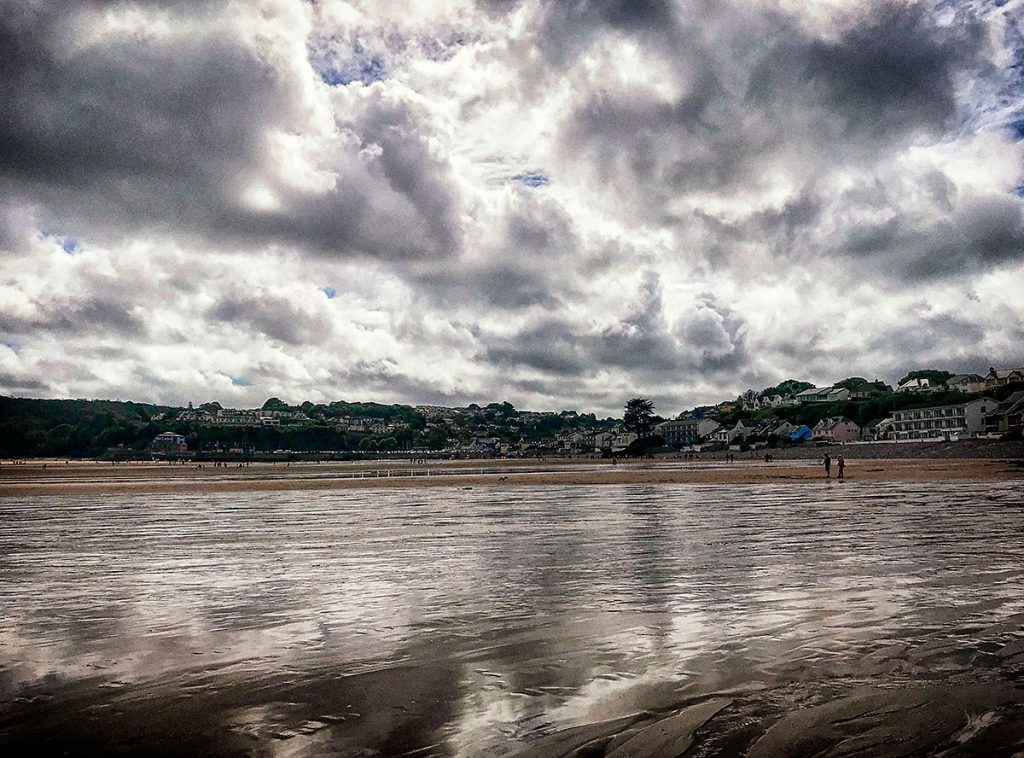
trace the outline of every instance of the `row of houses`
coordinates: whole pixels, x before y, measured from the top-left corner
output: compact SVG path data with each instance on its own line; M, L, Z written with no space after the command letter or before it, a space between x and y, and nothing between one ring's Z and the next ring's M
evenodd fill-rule
M792 395L768 394L761 395L749 389L738 400L743 410L757 411L809 403L828 403L863 399L896 393L922 393L952 391L968 394L977 394L1013 383L1024 382L1024 368L997 369L992 366L986 375L972 373L956 374L942 382L921 378L910 379L895 388L878 379L848 386L813 387ZM731 402L719 407L722 412L732 411L734 406Z
M256 426L277 427L281 425L282 413L274 411L222 409L210 410L189 408L179 414L178 420L197 423L209 426ZM297 414L307 421L306 417L302 414Z
M836 443L879 440L912 441L960 440L983 434L1001 434L1021 430L1024 425L1024 391L1012 393L1003 403L986 397L957 404L895 411L888 417L862 427L852 420L842 416L824 418L812 427L774 419L763 420L743 419L725 427L711 419L682 418L660 424L655 428L669 446L686 447L706 442L731 445L755 439L766 440L770 438L794 442L818 441Z
M895 392L902 393L934 392L941 391L955 391L972 394L982 393L1000 387L1015 383L1024 383L1024 368L998 369L991 367L986 375L971 373L957 374L942 382L933 382L926 378L911 379L898 387Z
M751 392L742 398L742 409L755 411L811 403L829 403L863 399L873 396L894 393L893 388L878 379L852 388L832 386L828 387L812 387L792 395L784 396L776 394L758 396Z
M773 438L782 441L798 442L819 441L834 443L842 443L862 440L865 432L859 425L847 418L840 416L823 418L813 427L776 419L762 420L740 420L735 425L716 429L708 437L712 442L730 445L749 441L753 439L766 440Z

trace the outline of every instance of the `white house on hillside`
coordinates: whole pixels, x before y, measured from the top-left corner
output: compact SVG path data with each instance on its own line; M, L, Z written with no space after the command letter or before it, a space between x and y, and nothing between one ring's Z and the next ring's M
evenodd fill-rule
M935 391L940 388L932 385L927 378L914 378L900 385L895 391L898 393L927 392Z
M849 399L850 395L850 390L840 387L819 388L815 387L802 391L796 395L796 400L800 403L822 403L844 401Z

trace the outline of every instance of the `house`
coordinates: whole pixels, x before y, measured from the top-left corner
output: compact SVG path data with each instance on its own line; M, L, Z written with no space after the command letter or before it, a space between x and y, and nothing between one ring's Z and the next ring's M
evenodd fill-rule
M872 422L865 427L871 429L872 433L872 439L875 441L890 441L895 439L894 422L893 418L887 417L876 422Z
M898 393L931 392L942 388L937 385L932 385L927 378L915 378L907 381L897 387L896 392Z
M584 442L586 446L596 451L600 451L612 447L612 442L615 435L609 432L595 432L586 435Z
M884 430L883 421L888 421L881 419L874 419L861 426L860 437L861 441L872 441L880 438L878 435Z
M613 449L621 449L627 447L638 439L637 433L631 432L617 431L611 439L610 446Z
M967 438L986 429L986 417L999 410L999 403L990 398L982 398L962 404L894 411L892 417L894 437L895 441L918 440L953 440Z
M1008 396L986 419L985 424L986 431L1001 433L1005 433L1013 431L1024 431L1024 391L1017 391Z
M851 389L850 399L867 399L875 396L891 394L894 392L893 387L880 380L877 379L870 382L865 382L856 386Z
M778 424L778 419L772 418L765 420L760 420L753 431L752 436L759 439L764 440L774 429Z
M492 437L479 437L474 439L466 446L469 453L480 455L487 455L494 454L497 450L500 440Z
M826 418L819 421L812 430L814 439L838 443L842 443L859 440L861 432L859 425L849 419L840 416Z
M807 425L801 425L789 433L788 438L791 441L798 442L805 442L811 440L813 436L813 431Z
M947 390L965 393L978 393L984 391L985 387L985 378L977 374L970 373L955 375L946 381Z
M153 439L150 446L151 450L154 454L167 455L179 455L186 452L186 445L185 436L170 432L162 432Z
M720 425L712 419L681 418L664 422L655 427L655 432L663 437L667 445L680 446L686 446L695 444L715 431Z
M791 433L800 428L799 426L787 421L783 421L775 426L770 433L781 439L788 438Z
M988 374L984 377L985 389L990 389L996 387L1014 383L1024 383L1024 367L1011 369L997 369L990 367Z
M820 388L815 387L802 391L795 396L798 403L824 403L844 401L849 399L851 394L849 389L836 387Z
M754 436L759 423L753 420L739 420L733 428L729 430L729 435L728 440L730 443L738 441L744 441L749 437Z
M730 442L732 432L732 428L721 426L718 429L711 433L710 438L713 442L727 444Z

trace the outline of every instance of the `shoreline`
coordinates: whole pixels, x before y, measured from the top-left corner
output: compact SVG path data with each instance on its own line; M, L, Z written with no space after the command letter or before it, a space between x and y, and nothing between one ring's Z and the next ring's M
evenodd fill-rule
M111 465L95 462L42 461L0 465L0 498L62 495L260 492L299 490L395 489L424 487L642 485L683 484L804 484L840 481L834 464L831 481L825 478L821 466L813 459L766 462L744 459L730 464L718 460L698 461L657 460L611 464L606 461L569 460L549 461L521 461L491 460L419 463L391 462L260 464L222 467L144 463ZM1024 480L1024 459L957 459L949 458L865 459L847 458L846 480L850 482L977 480Z

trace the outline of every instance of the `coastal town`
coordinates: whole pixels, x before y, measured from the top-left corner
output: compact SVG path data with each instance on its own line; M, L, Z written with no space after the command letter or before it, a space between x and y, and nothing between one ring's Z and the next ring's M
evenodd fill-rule
M634 398L644 409L640 416L616 418L572 411L520 411L508 402L458 407L339 402L292 405L272 397L258 409L228 409L215 402L181 408L109 401L33 400L4 398L3 457L92 457L104 459L285 459L301 456L357 458L474 458L599 457L776 449L880 443L951 442L975 439L1020 440L1024 415L1024 368L990 368L986 372L958 374L937 370L912 371L895 385L854 376L824 387L791 379L761 391L749 390L732 399L662 416L650 401Z

